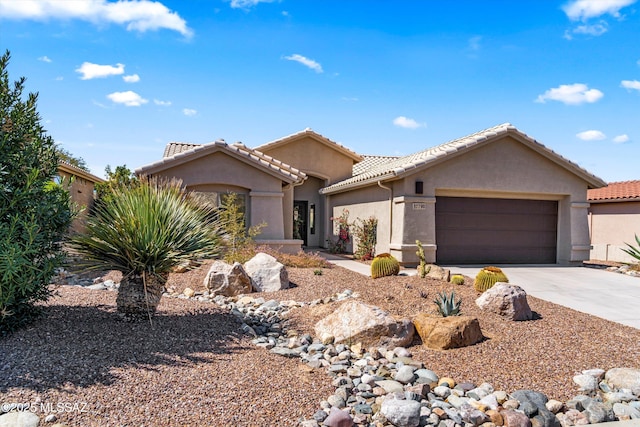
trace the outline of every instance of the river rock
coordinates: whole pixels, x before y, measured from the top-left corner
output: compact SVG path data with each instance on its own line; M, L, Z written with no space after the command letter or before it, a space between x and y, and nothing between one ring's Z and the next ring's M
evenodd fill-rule
M414 400L401 400L388 396L383 402L380 410L387 420L397 427L417 427L420 423L420 412L421 404Z
M0 427L36 427L40 424L40 419L35 413L28 411L19 411L17 412L11 412L0 415Z
M613 368L606 372L605 379L610 385L618 389L628 389L637 396L640 396L640 369L628 368Z

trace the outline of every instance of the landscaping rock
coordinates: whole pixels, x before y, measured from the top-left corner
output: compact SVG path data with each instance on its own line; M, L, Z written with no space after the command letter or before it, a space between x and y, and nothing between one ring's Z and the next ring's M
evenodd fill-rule
M265 253L258 253L251 259L244 264L244 268L246 272L251 278L253 288L258 292L273 292L289 288L288 272L283 264L279 262L272 256Z
M413 326L409 327L406 322L398 322L388 313L377 307L365 304L353 299L342 304L338 309L315 325L315 332L317 336L333 336L336 344L347 342L360 343L366 346L378 344L382 341L392 341L395 347L400 342L410 342L413 337Z
M323 426L334 427L353 427L353 419L350 414L346 412L335 407L332 407L330 412L327 418L323 422Z
M483 293L480 297L476 299L476 303L481 309L496 313L513 321L530 320L533 318L533 314L528 304L525 291L520 286L502 282L498 282L491 288Z
M252 292L251 278L245 271L242 265L236 262L232 265L218 260L212 264L204 280L204 286L212 295L233 296L250 293Z
M611 386L618 389L629 389L635 396L640 396L640 369L626 368L614 368L606 372L605 379L609 384Z
M28 411L18 411L16 412L11 412L1 415L0 416L0 427L36 427L40 424L40 419L37 415L32 412Z
M429 267L429 271L425 277L448 282L449 282L450 278L450 270L433 264L428 266Z
M380 410L387 420L397 427L417 427L420 423L420 403L414 400L403 400L392 397L387 397L383 402Z
M422 340L424 345L432 349L443 350L468 346L472 345L482 340L483 336L479 324L478 319L468 316L434 317L426 313L419 313L414 320L415 327Z

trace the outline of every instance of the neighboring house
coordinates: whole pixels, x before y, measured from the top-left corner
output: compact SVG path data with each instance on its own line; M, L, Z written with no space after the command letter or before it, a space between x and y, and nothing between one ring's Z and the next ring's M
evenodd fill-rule
M589 209L589 222L592 248L590 257L595 260L601 260L623 262L637 262L637 260L621 250L621 248L627 248L625 242L637 246L635 235L640 236L640 179L635 181L613 182L602 188L588 190L588 200L591 205Z
M74 220L70 228L71 233L84 232L87 215L95 200L95 183L104 182L104 180L82 169L61 160L58 164L58 173L55 181L66 186L70 194L71 199L80 210L79 214Z
M226 144L223 140L203 145L170 143L165 151L164 159L136 170L137 175L156 175L181 178L187 189L216 194L232 191L244 196L249 225L267 222L259 240L289 251L299 250L301 244L311 247L327 247L327 239L334 239L338 227L330 220L348 210L350 222L375 216L378 220L376 253L389 252L405 265L417 263L416 240L421 240L428 261L443 264L464 263L493 264L516 263L577 263L589 258L590 244L589 238L587 190L607 185L602 180L554 152L509 124L503 124L408 156L362 156L309 129L251 149L241 144Z

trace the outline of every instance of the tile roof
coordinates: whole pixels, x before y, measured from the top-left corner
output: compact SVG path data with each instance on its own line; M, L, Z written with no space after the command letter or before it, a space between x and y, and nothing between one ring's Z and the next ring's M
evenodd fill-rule
M617 201L640 200L640 180L634 180L630 181L614 182L608 184L606 187L588 190L587 195L588 201Z
M382 180L396 178L412 172L419 168L439 161L450 155L464 151L474 146L488 142L508 133L518 137L532 148L542 154L582 177L594 187L605 185L603 181L576 164L561 156L529 136L519 130L509 123L504 123L442 144L413 154L393 159L387 162L377 164L355 176L319 190L323 195L342 191L355 187L367 185Z
M363 159L361 162L357 163L353 166L353 170L352 174L355 176L365 172L372 168L399 158L399 156L389 156L367 155L362 155Z
M256 147L257 150L264 151L280 146L304 136L309 136L316 140L325 144L351 158L355 161L358 162L362 160L362 156L342 145L316 132L309 128L303 130Z
M307 178L305 173L289 165L263 153L257 150L252 149L240 143L228 144L222 140L201 145L197 144L190 144L174 143L175 154L171 155L151 164L140 167L135 171L137 175L156 173L169 167L175 166L217 151L225 151L234 157L261 167L289 182L302 182ZM168 153L169 147L164 152Z
M194 148L199 146L203 144L184 143L178 142L171 142L166 145L165 150L163 154L163 158L166 158Z
M58 169L79 177L94 183L100 183L105 181L105 180L82 169L65 161L61 160L58 163Z

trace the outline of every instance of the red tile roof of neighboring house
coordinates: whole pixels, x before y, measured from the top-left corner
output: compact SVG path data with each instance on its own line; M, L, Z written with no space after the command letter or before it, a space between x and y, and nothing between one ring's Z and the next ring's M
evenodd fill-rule
M587 197L589 201L597 201L614 200L619 201L636 199L640 200L640 180L635 180L631 181L626 181L609 183L606 187L588 190L588 194Z

